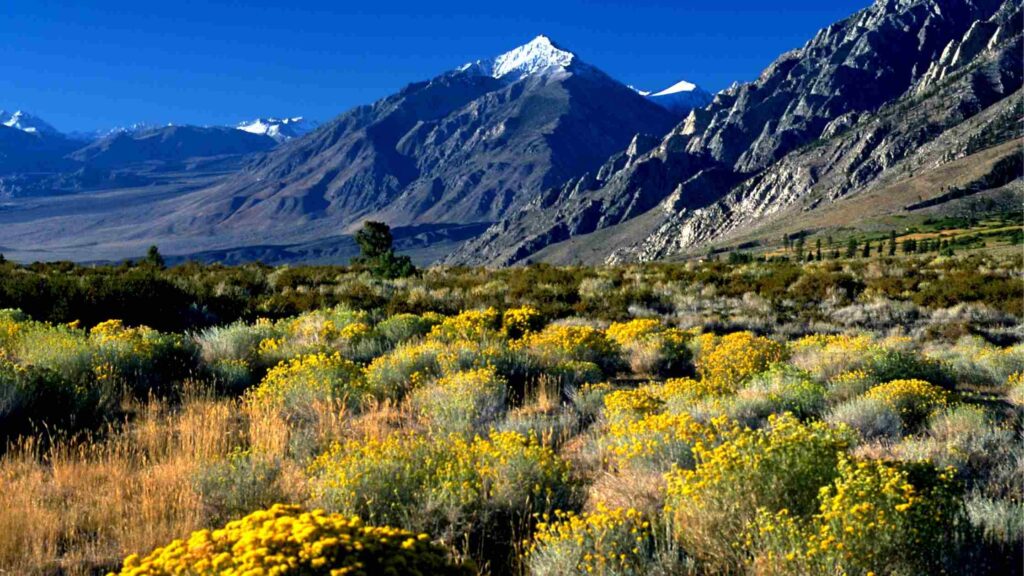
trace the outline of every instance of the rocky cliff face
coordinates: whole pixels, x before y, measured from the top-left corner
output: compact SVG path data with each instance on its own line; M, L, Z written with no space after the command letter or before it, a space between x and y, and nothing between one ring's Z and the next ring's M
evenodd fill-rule
M201 235L215 229L218 234L259 229L264 242L279 232L291 234L316 220L308 233L317 234L328 228L339 232L369 218L386 221L393 226L446 223L457 224L492 222L526 205L540 191L600 165L612 153L624 147L637 132L666 133L676 122L676 117L541 36L532 42L496 59L470 64L426 82L409 85L398 94L348 112L304 137L286 143L220 185L189 197L171 210L158 226L180 233Z
M448 260L452 262L506 265L524 261L551 244L608 227L628 228L628 235L603 234L608 261L657 258L700 245L759 220L818 190L828 189L822 201L838 198L863 188L917 148L1016 91L1020 85L1020 9L1017 2L990 0L880 0L870 7L819 32L806 46L781 56L755 81L718 94L710 106L697 110L658 143L637 140L631 150L611 158L601 169L544 194L523 210L498 223ZM642 230L630 223L643 213ZM819 185L827 175L828 185Z

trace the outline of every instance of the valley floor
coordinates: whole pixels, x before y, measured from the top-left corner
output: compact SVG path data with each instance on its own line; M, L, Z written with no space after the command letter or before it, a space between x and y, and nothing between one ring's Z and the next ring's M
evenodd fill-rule
M432 574L635 574L950 573L1019 574L1024 546L1021 475L1024 404L1021 257L973 254L765 261L658 264L606 268L430 269L417 276L384 281L363 271L334 267L72 267L0 263L0 344L0 574L213 573L292 566L317 574L358 563L368 575L396 566Z

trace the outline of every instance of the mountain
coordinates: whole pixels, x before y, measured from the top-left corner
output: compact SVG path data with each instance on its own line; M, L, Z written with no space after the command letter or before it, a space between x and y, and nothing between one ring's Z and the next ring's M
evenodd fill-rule
M242 122L235 126L237 129L254 134L267 136L280 143L302 136L316 129L320 123L311 120L307 120L302 117L292 118L263 118Z
M12 113L0 110L0 124L10 128L14 128L28 133L48 137L59 137L61 133L52 126L41 119L33 115L19 110Z
M713 96L708 92L690 82L683 80L663 90L656 92L637 90L638 93L653 102L683 117L693 109L705 107L712 102Z
M276 142L270 137L224 127L168 126L163 128L145 129L137 132L119 131L71 153L69 159L99 168L121 167L148 162L179 162L190 158L248 154L265 151L275 146Z
M105 129L79 131L72 131L67 134L68 139L89 143L114 135L121 133L127 133L132 134L164 127L160 125L156 125L144 122L139 122L128 125ZM166 125L171 127L171 124Z
M175 200L159 210L167 216L147 222L139 234L203 243L215 238L222 243L302 242L342 232L371 217L398 226L488 224L529 203L539 192L586 171L596 169L612 152L626 146L636 133L665 134L678 119L542 35L529 43L492 59L472 62L428 81L410 84L396 94L346 112L308 135L283 143L219 185Z
M1021 9L1017 0L883 0L821 31L801 48L782 55L753 82L718 93L708 107L692 111L685 121L661 139L636 138L627 150L615 154L599 169L549 189L450 255L448 263L506 265L532 260L617 262L664 258L739 238L757 242L757 230L781 229L805 233L812 219L822 226L855 225L864 214L900 214L919 203L937 201L952 188L976 191L1016 186L1020 177L1013 158L1020 155ZM846 219L822 216L855 204L861 208L843 212ZM941 189L939 173L953 180Z
M48 138L41 136L38 132L9 127L4 123L0 125L0 174L7 174L17 172L34 172L52 170L56 165L61 164L61 156L69 151L65 142L58 138Z

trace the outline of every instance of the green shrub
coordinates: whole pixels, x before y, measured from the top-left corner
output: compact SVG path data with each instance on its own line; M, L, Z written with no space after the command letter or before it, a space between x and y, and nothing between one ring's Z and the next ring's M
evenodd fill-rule
M218 524L285 500L286 496L278 483L281 475L281 463L275 460L249 451L244 451L237 448L223 458L203 464L194 476L194 484L201 497L207 521Z
M694 470L676 470L667 475L667 502L675 521L676 533L683 547L698 560L705 571L716 573L739 570L746 558L742 548L744 531L763 509L773 513L785 510L799 517L809 516L818 506L818 489L828 484L836 477L841 453L849 444L848 433L834 430L823 423L800 424L792 414L769 418L768 427L762 430L736 429L730 437L715 447L694 446L696 466Z
M504 409L506 394L506 382L498 376L492 367L456 372L443 377L433 383L419 388L412 393L411 402L414 408L427 423L431 430L442 435L476 431L498 418Z

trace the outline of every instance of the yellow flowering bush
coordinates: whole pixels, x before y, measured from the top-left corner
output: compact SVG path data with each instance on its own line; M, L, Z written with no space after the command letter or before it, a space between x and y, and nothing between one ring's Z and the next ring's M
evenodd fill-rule
M402 344L392 351L373 360L365 369L365 376L368 387L382 397L400 398L409 391L440 375L441 371L439 357L445 349L444 345L438 342L428 341Z
M756 552L752 560L760 573L777 574L869 574L876 573L923 574L943 572L943 559L952 553L963 526L964 514L961 491L952 469L938 470L928 464L894 464L878 461L854 461L844 458L839 461L839 475L834 482L821 488L819 511L808 520L793 517L787 510L771 513L763 509L749 533L747 542Z
M771 364L782 361L785 356L785 348L775 341L746 332L737 332L720 337L704 338L700 346L700 354L696 361L697 372L710 390L715 390L722 394L735 392L752 376L767 369Z
M544 325L544 319L542 314L535 307L527 305L522 307L507 309L502 316L502 331L505 337L511 340L515 340L521 338L528 333L540 330Z
M604 396L605 415L608 420L612 422L632 421L661 411L665 403L658 385L649 385L631 389L616 390L608 393Z
M599 504L596 511L579 513L557 511L552 515L544 514L526 555L526 562L530 574L537 576L560 576L570 574L586 574L626 576L639 576L648 574L656 551L651 522L635 509L612 508Z
M1024 406L1024 372L1015 372L1008 377L1006 382L1007 392L1007 400L1011 403L1017 406Z
M743 562L743 553L739 548L745 527L753 521L761 507L773 512L787 509L798 515L809 515L816 508L818 488L831 482L836 475L840 454L850 443L848 431L833 429L821 422L803 424L790 414L769 417L767 428L758 430L734 428L721 434L725 440L713 447L697 442L692 449L697 466L693 470L677 469L667 475L667 506L675 521L678 535L684 548L706 565L711 572L739 570Z
M479 436L472 439L457 435L439 439L410 434L394 434L382 439L338 443L314 461L310 468L312 494L317 501L328 508L378 521L433 528L440 532L451 529L453 522L470 522L475 529L488 525L492 518L526 518L530 515L570 506L575 495L575 486L570 476L569 463L534 437L507 431L491 433L487 438Z
M436 382L413 391L411 398L412 404L421 417L426 420L432 431L441 433L464 432L472 431L496 419L504 410L506 394L506 381L498 376L493 367L486 367L457 372L444 376Z
M540 332L529 334L519 341L520 345L540 360L546 366L552 366L568 360L591 362L599 366L606 373L614 373L621 365L621 352L617 344L607 338L602 331L588 326L553 325L549 325Z
M872 388L864 395L868 398L880 400L898 412L905 426L909 429L915 429L925 422L932 413L948 405L950 395L943 389L922 380L895 380Z
M372 522L411 525L415 520L415 508L423 499L426 488L436 473L437 460L443 455L443 448L437 443L425 436L409 434L394 434L381 438L370 438L335 443L309 466L311 495L318 504L329 509L366 518Z
M794 364L812 373L814 377L820 380L828 380L841 373L864 368L868 364L870 356L876 345L871 336L864 334L851 335L847 334L835 335L816 334L793 341L788 345Z
M676 328L665 327L660 321L653 319L635 319L630 321L613 323L607 330L608 337L622 348L633 372L639 373L671 375L683 373L688 367L691 355L687 345L690 338L689 334Z
M862 394L878 383L874 377L865 370L861 369L856 369L839 373L830 379L827 384L827 394L830 400L834 402L840 402L852 399Z
M95 377L101 383L114 382L126 384L141 397L154 392L163 392L158 389L186 376L196 367L197 351L179 335L165 334L144 326L127 328L121 320L113 319L98 324L89 331L89 341L92 351L92 364Z
M708 423L699 422L688 414L653 413L636 420L613 421L600 442L617 468L650 469L664 471L674 466L689 468L694 467L693 448L698 442L705 447L715 444L722 433L729 430L728 421L723 417L713 419Z
M477 340L495 332L500 328L501 316L495 308L491 307L483 310L467 310L453 317L445 318L442 322L431 329L428 338L438 341L469 340Z
M359 518L326 513L320 510L305 511L296 506L277 504L268 509L256 511L241 519L227 523L222 529L196 531L185 540L175 540L144 556L132 555L125 559L122 568L110 576L151 576L192 575L249 576L267 574L293 574L333 576L373 576L387 574L418 576L468 575L472 571L453 562L443 548L431 542L429 536L396 528L365 525Z
M330 354L320 353L303 355L282 362L267 372L260 384L246 393L246 401L253 406L278 412L287 417L301 417L313 404L343 401L351 408L358 409L371 393L365 386L361 369L355 364L341 357L338 352Z

